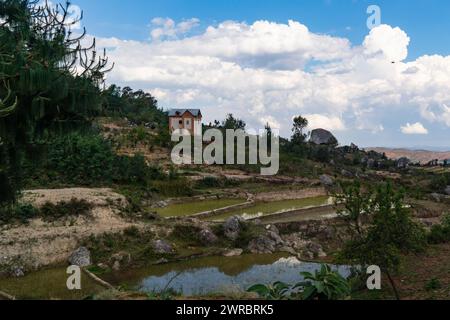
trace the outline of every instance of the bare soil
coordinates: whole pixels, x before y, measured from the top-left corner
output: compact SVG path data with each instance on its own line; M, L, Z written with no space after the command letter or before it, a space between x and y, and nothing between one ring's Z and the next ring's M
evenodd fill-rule
M14 262L27 267L35 269L40 267L64 262L73 250L77 248L80 241L92 235L102 234L106 232L118 232L136 224L130 222L121 217L120 211L127 203L123 196L113 192L109 189L93 189L76 188L72 189L38 190L28 191L24 193L23 201L31 203L38 207L47 202L56 203L73 199L83 199L93 205L92 216L88 218L80 217L47 223L39 219L32 220L28 225L12 226L4 226L0 233L0 265Z

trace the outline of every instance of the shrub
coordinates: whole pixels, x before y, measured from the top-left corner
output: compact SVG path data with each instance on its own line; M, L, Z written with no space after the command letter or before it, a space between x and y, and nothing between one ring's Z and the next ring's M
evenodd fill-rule
M22 204L21 203L11 206L6 206L0 209L0 223L8 223L14 221L19 221L23 223L38 216L39 210L29 204Z
M50 221L65 217L69 217L86 216L90 215L93 205L84 200L73 199L68 202L62 201L56 204L48 202L43 205L40 210L40 216L46 221Z
M142 155L136 155L132 157L116 155L110 142L95 134L83 135L77 133L57 138L48 144L48 157L46 169L47 172L55 172L57 177L63 182L79 185L100 185L109 184L113 182L121 184L133 184L146 185L149 179L161 179L164 175L160 168L148 166L145 159Z
M428 242L432 244L438 244L443 243L450 242L450 214L447 213L443 218L441 224L435 225L433 226L428 234Z
M169 180L153 181L151 185L153 190L158 193L164 196L178 197L181 196L191 196L194 194L191 185L187 180L183 179L179 179L175 180Z
M440 280L436 278L433 278L426 283L425 288L428 291L437 290L441 289L442 286Z

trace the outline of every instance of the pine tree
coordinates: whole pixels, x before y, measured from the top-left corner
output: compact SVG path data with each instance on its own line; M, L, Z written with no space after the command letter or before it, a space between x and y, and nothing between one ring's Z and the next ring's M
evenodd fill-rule
M101 86L109 65L105 52L98 54L95 47L95 38L87 48L82 45L86 37L86 30L76 33L71 29L83 18L73 19L69 14L70 3L55 5L35 0L1 0L0 5L0 179L0 202L14 202L15 192L20 186L20 166L28 146L39 137L50 132L70 130L87 122L101 110Z

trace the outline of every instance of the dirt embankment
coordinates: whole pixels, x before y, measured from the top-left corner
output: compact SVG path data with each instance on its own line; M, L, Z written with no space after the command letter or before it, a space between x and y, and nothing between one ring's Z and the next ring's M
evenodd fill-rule
M64 262L73 250L77 248L81 240L93 235L101 234L107 232L117 232L134 225L120 216L120 209L126 205L127 201L123 196L113 192L109 189L93 189L76 188L72 189L40 190L24 192L23 200L39 207L48 202L56 204L61 201L69 201L73 199L82 199L93 205L91 217L80 217L47 223L39 219L32 220L28 225L14 226L5 226L0 229L0 265L18 264L31 268L37 268L48 265Z
M297 190L288 190L268 192L260 193L255 195L254 198L255 201L272 201L293 200L302 199L322 196L326 196L327 192L324 188L321 187L317 188L309 188Z

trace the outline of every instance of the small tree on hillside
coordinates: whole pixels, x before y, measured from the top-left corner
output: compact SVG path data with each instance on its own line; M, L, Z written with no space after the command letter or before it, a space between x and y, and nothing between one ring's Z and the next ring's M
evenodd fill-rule
M362 266L377 265L387 276L397 299L399 299L399 295L391 274L399 269L401 254L416 253L422 251L425 245L425 233L422 227L412 220L410 212L404 204L404 196L402 192L395 191L390 183L377 186L374 190L364 191L358 182L351 186L343 187L343 195L337 195L338 213L347 223L349 239L344 245L341 252L342 257Z
M304 143L307 137L307 133L306 135L305 130L307 128L308 124L308 120L302 116L298 116L293 119L293 127L292 129L293 135L291 139L294 144L299 144Z

